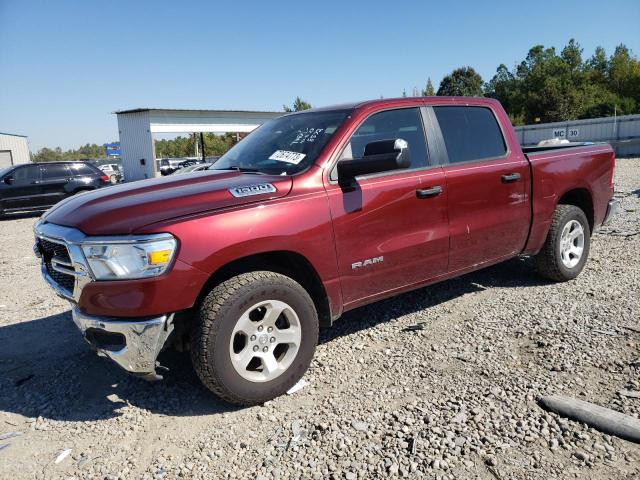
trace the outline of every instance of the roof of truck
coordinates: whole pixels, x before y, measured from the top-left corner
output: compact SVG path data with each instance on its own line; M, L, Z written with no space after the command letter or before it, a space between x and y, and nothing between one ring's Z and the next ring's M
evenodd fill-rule
M352 110L358 108L390 105L407 104L415 104L418 102L423 102L437 104L463 104L467 103L476 105L481 104L495 104L496 100L484 97L436 96L430 96L426 97L401 97L377 99L367 100L337 104L314 108L305 111L323 111ZM294 113L301 113L299 112L291 112Z

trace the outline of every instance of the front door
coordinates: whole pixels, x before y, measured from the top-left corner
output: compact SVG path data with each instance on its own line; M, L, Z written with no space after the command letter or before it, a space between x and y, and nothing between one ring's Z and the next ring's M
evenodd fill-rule
M531 217L528 196L530 177L528 160L519 152L510 152L494 113L490 108L477 106L433 106L446 149L448 164L444 166L448 196L448 206L450 237L449 271L454 272L515 255L523 250L528 234Z
M349 308L424 282L446 272L448 252L448 229L447 225L445 179L441 167L430 167L420 108L405 108L379 112L370 116L359 126L342 152L341 158L354 158L361 157L367 144L375 141L401 138L408 142L411 158L411 168L357 177L353 190L346 189L331 181L327 188L330 209L332 215L344 306Z
M15 168L11 174L7 174L0 185L2 192L1 196L3 205L2 208L7 211L14 210L23 210L31 208L37 208L41 205L42 199L42 191L40 183L40 165L26 165Z

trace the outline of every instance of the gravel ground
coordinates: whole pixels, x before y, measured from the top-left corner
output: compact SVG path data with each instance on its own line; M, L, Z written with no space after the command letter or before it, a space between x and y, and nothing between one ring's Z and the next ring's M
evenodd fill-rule
M55 297L40 278L38 263L31 252L33 216L0 221L0 432L23 434L0 441L0 478L84 478L107 479L154 478L345 479L398 477L452 479L640 478L640 447L544 411L535 402L541 395L559 392L639 417L640 399L621 396L619 390L640 390L639 371L640 307L640 158L617 161L616 182L624 211L610 226L594 235L589 263L578 280L554 285L538 278L529 259L519 259L348 313L333 329L324 331L303 390L254 408L237 408L217 400L200 385L185 354L166 352L161 360L172 369L164 381L153 385L126 375L107 360L96 357L81 338L71 320L67 303ZM69 448L72 452L56 463L58 456Z

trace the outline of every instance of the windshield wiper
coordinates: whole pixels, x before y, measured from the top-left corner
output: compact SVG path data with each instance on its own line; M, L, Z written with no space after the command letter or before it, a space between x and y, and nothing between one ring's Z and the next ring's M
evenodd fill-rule
M229 166L231 167L217 168L211 168L211 170L233 170L238 171L244 173L248 173L265 174L259 170L251 168L236 166Z

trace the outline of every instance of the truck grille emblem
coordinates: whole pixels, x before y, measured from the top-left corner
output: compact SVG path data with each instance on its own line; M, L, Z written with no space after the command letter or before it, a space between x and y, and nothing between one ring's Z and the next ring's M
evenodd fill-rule
M270 183L263 183L259 184L256 184L239 187L235 187L228 190L233 196L237 198L263 194L268 193L273 193L277 191L275 187Z

